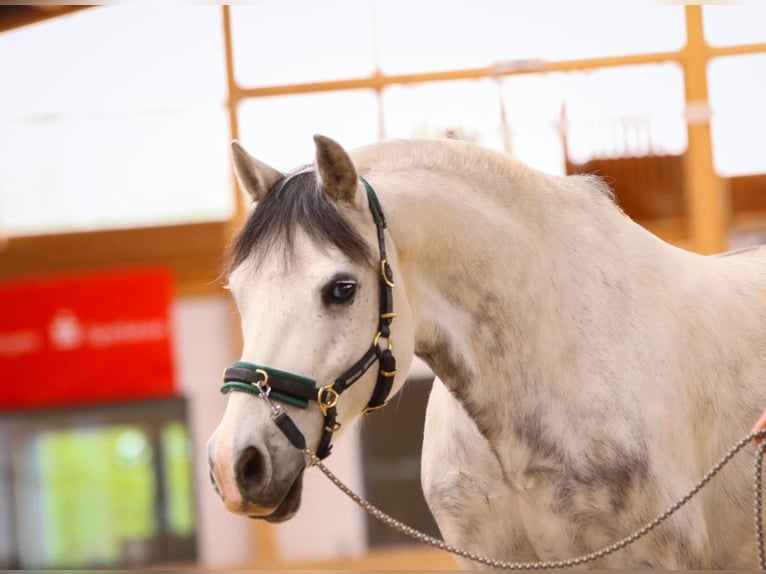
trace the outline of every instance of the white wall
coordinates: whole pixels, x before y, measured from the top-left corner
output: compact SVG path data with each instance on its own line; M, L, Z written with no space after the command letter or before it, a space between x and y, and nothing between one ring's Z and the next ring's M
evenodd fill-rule
M217 425L225 404L225 397L219 392L223 368L237 358L232 343L236 318L225 297L206 296L179 299L173 308L175 370L181 393L188 399L189 415L194 453L199 560L203 566L231 566L245 564L250 556L250 528L247 520L227 512L210 485L208 476L206 444L208 438Z

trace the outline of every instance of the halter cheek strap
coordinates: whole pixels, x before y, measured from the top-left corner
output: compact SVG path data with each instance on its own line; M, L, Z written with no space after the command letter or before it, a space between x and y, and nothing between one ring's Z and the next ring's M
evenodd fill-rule
M332 382L320 387L315 380L288 372L248 362L236 362L224 371L224 383L220 392L242 391L260 396L268 402L275 422L292 444L300 449L306 448L305 438L286 412L271 401L277 401L306 409L313 400L317 403L323 415L323 427L316 454L322 460L331 454L333 434L341 427L337 420L337 405L340 395L364 375L374 363L378 362L378 374L376 384L364 412L369 412L384 406L392 388L396 373L396 361L392 351L391 322L396 315L393 311L393 273L387 258L385 240L386 221L376 194L368 182L362 178L371 212L376 226L380 256L379 275L379 314L377 331L372 340L371 346L360 359ZM385 339L386 345L381 348L381 339Z

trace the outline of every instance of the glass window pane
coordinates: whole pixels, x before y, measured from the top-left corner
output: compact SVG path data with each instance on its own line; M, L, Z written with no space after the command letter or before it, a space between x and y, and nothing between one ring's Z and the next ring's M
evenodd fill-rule
M1 94L0 119L25 117L29 115L109 112L223 103L226 97L226 85L220 8L213 6L199 6L179 8L114 6L94 8L0 34L0 71L4 80Z
M26 518L42 527L34 538L26 537L21 547L22 563L28 568L66 568L146 561L151 553L150 542L156 530L154 506L156 495L153 466L153 452L146 433L138 427L115 426L108 429L43 432L33 441L27 465L21 465L28 477L18 481L23 497L36 503L26 507L36 509L40 516Z
M63 117L53 121L10 122L0 127L0 230L13 235L22 235L226 219L233 212L233 205L227 145L230 139L226 114L223 110L199 111L172 113L120 114L98 117Z
M465 0L446 2L435 0L412 2L408 0L380 0L375 7L381 69L387 73L410 73L437 70L482 67L497 62L528 59L567 60L681 49L685 41L684 6L658 6L618 3L556 3L554 8L547 2L508 2L497 0Z
M235 73L239 83L246 87L268 85L298 83L347 78L370 75L374 68L374 34L370 3L366 1L335 1L313 2L289 0L276 2L263 2L256 5L234 5L231 10Z
M571 161L580 163L594 157L614 157L659 154L681 154L686 148L683 77L679 66L672 64L599 69L589 72L538 74L527 74L503 78L499 84L493 80L430 83L421 85L393 86L385 90L383 97L386 137L456 137L506 152L535 168L551 173L565 174L565 143L562 137L562 111L566 113L568 154Z
M685 118L685 96L682 70L677 64L663 64L599 69L584 73L573 74L566 89L567 151L571 161L582 162L595 157L621 157L655 155L677 155L686 151L687 137Z
M386 137L393 138L454 137L503 151L500 108L500 91L498 83L488 79L477 81L461 81L392 86L383 91L383 100Z
M554 74L528 74L504 78L502 82L504 111L508 127L508 138L511 155L534 168L550 173L562 175L566 173L564 157L564 145L561 128L561 113L571 78L570 74L552 73Z
M749 4L745 5L730 5L708 5L702 7L705 37L708 43L715 46L733 45L755 43L766 43L766 5Z
M0 77L4 78L0 98L0 230L13 235L223 219L233 212L226 142L229 138L220 8L212 5L179 8L117 7L95 8L0 35Z
M192 457L191 451L192 447L187 427L178 420L165 425L162 431L162 449L164 459L163 463L165 483L167 530L177 536L193 536L195 524Z
M378 104L375 92L368 90L346 91L249 99L242 103L239 108L240 130L242 143L252 155L282 171L289 171L314 159L314 143L312 138L313 134L322 134L332 138L348 149L373 142L378 139Z
M715 169L723 176L731 176L766 172L766 155L763 144L763 135L766 131L766 113L763 106L766 101L766 54L756 54L744 56L717 58L711 61L708 72L709 86L709 97L712 113L711 128Z
M587 72L519 75L503 78L503 99L509 132L511 154L532 166L547 172L562 174L566 172L565 155L574 163L583 163L593 158L680 154L686 149L686 128L684 120L684 89L681 68L674 64L606 68ZM562 129L567 135L565 145Z

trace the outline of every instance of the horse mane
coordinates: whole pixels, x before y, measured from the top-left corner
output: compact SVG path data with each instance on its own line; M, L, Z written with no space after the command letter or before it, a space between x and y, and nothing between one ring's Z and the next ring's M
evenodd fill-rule
M314 171L304 166L288 174L274 185L257 205L229 248L225 269L228 274L250 257L258 264L266 253L280 247L285 255L291 252L295 236L295 230L300 228L316 243L335 246L352 261L363 264L371 262L371 254L368 245L355 229L346 221L323 190Z
M556 176L540 172L503 153L465 141L450 139L392 139L359 148L351 153L361 176L373 170L382 173L404 169L434 170L454 172L474 176L479 172L511 181L529 177L534 174L544 177L566 190L588 194L598 197L605 197L614 203L615 195L608 183L596 175L584 175Z

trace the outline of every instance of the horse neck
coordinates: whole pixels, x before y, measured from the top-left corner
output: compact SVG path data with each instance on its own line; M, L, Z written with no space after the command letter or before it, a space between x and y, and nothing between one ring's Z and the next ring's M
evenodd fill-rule
M588 370L577 362L606 360L602 350L610 347L610 323L633 319L624 306L646 296L660 297L673 272L673 250L634 224L586 180L562 180L518 166L497 172L434 172L415 169L392 171L381 178L392 234L416 323L415 351L456 395L487 437L509 431L498 405L518 405L542 387L554 392L555 381L568 375L561 368Z

